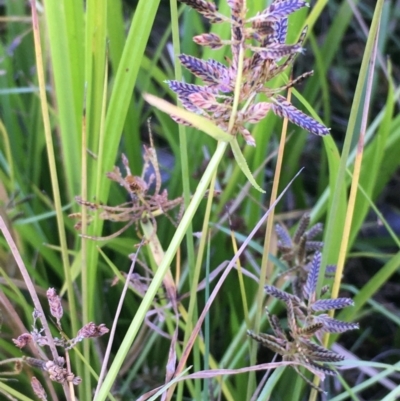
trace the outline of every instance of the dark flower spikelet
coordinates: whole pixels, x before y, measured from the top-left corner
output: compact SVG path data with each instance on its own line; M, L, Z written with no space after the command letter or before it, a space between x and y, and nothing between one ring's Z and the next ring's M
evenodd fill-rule
M310 221L310 215L306 212L299 221L298 227L292 238L284 226L280 224L276 224L275 229L278 239L278 250L280 254L280 258L287 264L288 270L281 274L293 277L292 286L294 294L301 298L302 289L307 279L308 273L310 269L310 263L315 252L321 250L323 246L323 242L314 240L314 238L323 231L323 226L320 222L308 229ZM330 266L328 273L333 272Z
M353 305L353 301L348 298L320 299L316 291L321 262L321 255L318 251L312 260L306 282L303 286L303 292L300 297L281 290L271 285L265 286L266 293L284 302L286 306L289 334L285 333L281 326L277 317L271 314L266 310L268 320L274 335L262 333L258 334L248 330L248 335L266 347L282 356L284 361L294 362L292 366L311 386L315 388L314 384L307 379L298 369L298 365L306 368L322 380L328 375L335 375L336 371L328 364L344 360L343 356L322 346L322 339L321 335L325 332L334 333L341 333L349 330L358 329L358 324L339 321L330 317L325 313L318 313Z
M229 17L219 13L215 3L203 0L181 0L181 2L191 7L213 23L228 22L231 26L231 36L229 40L224 40L214 33L207 33L195 36L194 40L197 44L215 49L228 45L231 49L232 59L225 65L212 59L206 61L183 53L178 57L182 65L194 75L203 81L203 85L188 84L172 80L166 82L177 95L183 106L188 110L196 113L214 122L217 126L233 135L241 134L248 145L255 145L255 140L247 128L248 124L255 124L266 116L269 111L283 118L316 135L323 136L329 134L329 129L298 109L278 93L294 85L312 73L308 72L278 88L270 88L266 84L293 64L298 54L304 51L303 44L307 31L307 27L302 31L297 42L293 44L285 44L288 26L287 19L289 15L309 5L304 1L296 0L276 0L264 10L252 17L248 18L245 2L240 0L226 0L232 12ZM240 76L239 106L232 129L229 131L234 98L233 94L238 76ZM176 122L186 125L191 124L178 117L171 116ZM269 102L259 102L257 94L264 94ZM245 54L243 61L243 68L239 72L239 61L241 53Z

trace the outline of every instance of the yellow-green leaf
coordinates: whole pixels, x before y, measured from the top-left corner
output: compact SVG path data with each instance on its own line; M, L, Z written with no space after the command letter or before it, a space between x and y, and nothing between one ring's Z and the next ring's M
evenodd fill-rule
M234 139L230 141L231 146L235 159L238 164L238 165L249 181L257 190L263 193L265 193L265 192L257 183L252 175L252 174L249 168L242 152L235 137L232 138Z
M150 94L144 94L144 99L151 105L156 107L162 111L170 115L178 117L184 120L192 125L196 128L204 132L214 138L214 139L226 142L231 142L234 137L228 134L218 127L211 121L201 116L178 107L162 99Z

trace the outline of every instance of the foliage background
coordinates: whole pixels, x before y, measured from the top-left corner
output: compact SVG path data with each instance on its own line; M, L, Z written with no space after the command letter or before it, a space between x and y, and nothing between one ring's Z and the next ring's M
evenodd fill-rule
M30 5L22 1L5 0L1 5L0 78L0 175L1 216L5 219L39 294L54 286L62 295L65 303L64 331L72 337L83 324L93 321L111 326L123 284L111 285L117 271L127 272L131 262L128 257L139 241L134 225L119 238L104 242L81 240L67 215L80 210L73 197L77 196L115 206L127 200L124 191L104 177L120 159L121 151L128 156L134 175L142 172L142 144L149 142L146 119L152 115L152 130L170 199L183 195L185 181L193 192L215 147L215 140L195 130L186 130L187 148L181 143L177 125L166 115L145 103L142 93L149 92L173 101L173 96L164 81L175 77L171 31L180 32L180 52L207 59L211 57L223 62L225 54L198 48L190 38L208 29L203 20L190 9L174 2L150 0L135 2L80 0L37 3L47 101L40 97L38 77L40 70L35 54ZM346 164L352 172L357 138L364 117L368 121L360 184L368 196L358 193L350 233L341 292L355 296L356 306L341 317L360 322L360 331L340 337L339 344L350 352L350 359L385 362L389 367L397 362L399 345L399 170L400 126L397 114L398 98L399 7L397 1L385 1L381 12L377 62L368 117L363 114L363 97L353 100L376 1L319 1L290 17L290 42L294 41L305 22L310 26L306 54L296 60L295 75L313 69L316 73L298 89L302 96L296 105L314 110L331 130L338 158L349 137L354 134ZM337 263L346 215L346 195L351 179L347 174L340 184L341 191L334 225L329 225L332 209L332 171L339 171L339 159L328 167L330 142L311 137L290 124L279 186L283 189L302 165L305 169L276 208L276 218L291 227L305 210L310 210L314 221L328 222L326 263ZM244 194L240 207L231 217L231 227L239 243L251 231L268 205L276 160L272 156L256 180L268 192L265 196L246 185L246 180L227 151L218 171L217 183L222 192L214 202L210 219L213 234L209 243L201 277L234 256L228 221L220 222L227 204ZM232 271L211 307L208 326L204 328L206 352L198 342L188 362L197 371L212 365L228 368L248 366L249 355L242 295L238 290L238 276ZM159 330L140 324L132 347L125 348L122 369L113 368L116 377L112 392L129 401L164 382L170 340L159 335L160 330L170 331L174 316L166 312L164 319L154 321ZM5 241L1 237L1 360L23 355L10 341L21 333L21 324L30 329L33 305ZM396 400L398 375L385 382L373 371L369 374L360 361L358 369L345 371L339 381L327 383L328 399ZM253 129L257 148L245 147L244 154L253 173L277 149L282 122L271 114ZM190 291L199 242L189 234L171 268L181 294ZM129 290L120 315L111 355L117 354L143 297ZM271 399L285 399L288 383L295 383L291 399L308 399L309 389L288 369L274 374L270 387L275 389ZM90 400L97 380L77 353L71 353L74 371L85 379L76 391L79 399ZM204 389L207 382L196 380L176 390L176 398L217 399L220 385L211 380L212 396ZM224 377L223 399L248 400L248 375ZM258 233L242 258L242 266L256 274L261 262L263 232ZM87 363L99 373L107 338L80 347ZM95 219L87 229L90 235L108 235L120 228L120 224ZM176 229L166 218L159 219L157 235L166 250ZM17 382L6 384L28 397L33 397L29 384L31 369L25 367ZM257 282L245 279L245 297L250 309L256 302ZM206 200L192 219L192 231L201 231ZM199 290L196 309L189 318L194 324L208 298ZM253 0L247 5L253 13L266 7L265 1ZM150 251L143 249L139 256L146 266L154 264ZM258 362L269 362L273 355L259 349ZM222 36L227 33L225 25L213 26ZM226 12L227 4L219 2L220 12ZM180 14L179 23L173 11L178 5ZM393 227L391 236L382 223ZM182 162L182 152L187 154L188 163ZM180 340L185 329L182 319ZM82 130L83 114L87 125ZM350 134L349 121L355 124ZM55 388L62 400L61 388ZM44 102L49 112L43 114ZM86 148L98 156L91 157Z

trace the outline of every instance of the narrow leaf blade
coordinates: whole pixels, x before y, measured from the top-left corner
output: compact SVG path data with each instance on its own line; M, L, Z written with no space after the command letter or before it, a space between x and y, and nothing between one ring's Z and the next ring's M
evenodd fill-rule
M233 137L222 130L209 120L205 118L178 107L168 102L153 95L147 93L143 95L146 101L153 106L170 115L176 116L186 121L193 126L209 135L215 139L226 142L232 142Z
M263 193L265 193L265 191L258 185L253 176L249 168L242 152L235 137L231 137L233 138L230 142L232 151L234 155L235 159L238 164L238 165L249 181L257 190Z

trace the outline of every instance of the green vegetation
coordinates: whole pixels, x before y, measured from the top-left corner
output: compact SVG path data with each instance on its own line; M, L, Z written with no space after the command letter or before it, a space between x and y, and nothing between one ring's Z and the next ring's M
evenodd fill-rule
M397 71L383 55L399 52L398 10L392 2L377 1L315 0L309 9L302 0L259 1L221 0L216 4L204 0L166 1L47 0L28 6L21 1L5 0L1 8L0 105L0 398L15 400L45 399L58 400L231 400L398 400L400 391L395 378L398 373L399 294L398 279L400 261L398 176L400 140L400 122L394 111L400 94L395 84ZM324 311L336 309L334 318Z

